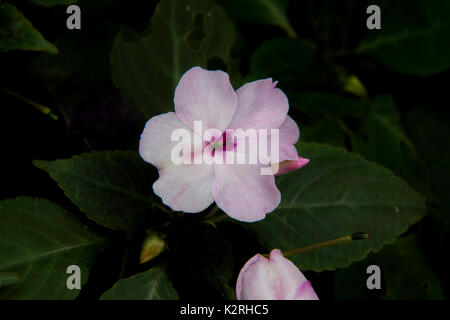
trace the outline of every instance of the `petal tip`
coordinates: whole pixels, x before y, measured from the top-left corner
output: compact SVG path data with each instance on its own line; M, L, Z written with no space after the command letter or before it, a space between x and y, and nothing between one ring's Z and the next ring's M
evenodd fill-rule
M299 157L298 156L297 162L298 168L300 168L306 165L310 162L310 159Z

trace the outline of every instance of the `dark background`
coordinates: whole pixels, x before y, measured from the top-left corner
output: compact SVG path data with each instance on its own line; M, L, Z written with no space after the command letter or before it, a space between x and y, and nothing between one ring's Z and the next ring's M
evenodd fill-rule
M23 1L12 1L50 42L58 44L58 40L64 37L78 44L69 57L55 68L73 63L70 69L73 74L66 83L59 83L55 91L45 80L52 67L39 52L16 51L0 53L0 86L51 108L59 120L55 120L5 92L0 91L0 158L1 200L22 195L46 198L61 204L79 217L85 223L101 233L112 235L119 246L105 252L92 271L89 282L80 294L79 299L96 298L116 281L124 248L129 247L133 263L125 271L129 275L149 267L137 264L142 231L131 235L106 230L90 221L68 200L46 173L32 165L32 160L38 159L51 160L65 158L93 150L136 149L143 126L141 121L127 106L114 86L109 73L109 51L116 32L125 25L137 31L144 31L158 1L118 1L79 1L82 12L82 29L70 31L66 28L66 6L46 8ZM358 77L373 97L382 93L390 93L401 115L402 126L409 137L415 144L427 170L431 170L427 165L449 156L449 103L450 71L427 77L408 76L388 69L371 59L347 55L335 60ZM445 296L449 295L448 257L447 206L431 200L429 204L430 214L407 232L419 234L419 246L425 258L427 269L432 271L439 280ZM319 57L342 40L339 35L321 36L312 25L308 7L314 1L291 1L288 12L291 23L298 34L317 43ZM250 54L267 39L284 35L284 31L277 27L237 22L240 45L239 51L241 71L244 76L248 73ZM324 7L322 12L348 24L347 41L349 47L356 45L367 31L365 24L366 15L363 3L356 2L349 17L344 9L345 5ZM221 232L226 236L232 234L236 252L236 265L242 265L250 253L262 247L236 226L224 225ZM174 268L170 275L183 283L180 297L211 299L221 298L216 291L198 284L195 277L187 278ZM327 271L322 273L306 272L321 299L337 298L334 291L335 271ZM203 233L181 227L178 236L190 239L180 251L188 253L189 248L203 244ZM319 120L299 111L291 111L304 128ZM373 292L366 290L358 298L380 298L385 294L384 290ZM327 83L312 88L322 90L333 90L333 84ZM437 186L438 192L447 193L446 184ZM357 125L348 119L348 127L357 131ZM424 180L419 172L416 176L419 186ZM192 257L179 255L180 263ZM245 240L249 245L243 248L238 244ZM426 291L430 284L425 280L422 285ZM351 150L351 144L346 139L345 146ZM101 49L89 50L94 44ZM308 141L308 136L303 136L302 141ZM157 259L167 259L165 255ZM410 279L417 282L423 279Z

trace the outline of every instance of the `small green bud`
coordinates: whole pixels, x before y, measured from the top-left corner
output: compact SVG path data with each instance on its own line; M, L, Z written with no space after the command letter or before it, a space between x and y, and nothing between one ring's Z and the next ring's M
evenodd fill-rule
M143 242L140 255L140 262L141 264L149 261L155 258L165 250L165 241L163 240L164 236L156 232L152 232L147 234L147 235Z

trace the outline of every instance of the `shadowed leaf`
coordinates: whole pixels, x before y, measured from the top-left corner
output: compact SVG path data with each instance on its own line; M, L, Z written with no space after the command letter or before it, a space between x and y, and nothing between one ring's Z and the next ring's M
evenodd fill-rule
M30 21L24 17L22 13L18 10L14 6L4 2L0 2L0 52L19 49L22 50L43 51L47 51L54 54L58 53L58 49L44 38L40 32L34 28Z
M291 257L301 270L330 270L346 266L367 256L370 251L378 251L386 244L392 242L425 214L425 200L403 181L395 176L388 170L342 149L316 144L302 144L298 154L309 159L310 163L299 170L280 176L276 181L282 195L282 201L278 208L261 221L247 225L269 249L277 248L286 251L359 232L368 232L373 239L352 242L348 244L307 252Z
M157 7L150 23L151 35L146 35L136 42L127 42L123 32L119 33L115 40L111 54L112 77L115 83L128 103L142 114L147 119L157 114L168 112L174 108L173 101L175 89L182 74L192 67L197 66L207 67L210 59L219 59L224 63L231 78L238 76L238 64L230 57L230 51L235 39L235 30L233 24L226 16L222 9L209 0L190 1L184 0L162 0Z
M70 291L65 284L69 276L66 272L68 265L79 265L81 272L81 285L87 281L90 268L94 262L96 257L106 245L106 240L90 231L78 221L75 217L58 205L47 200L39 198L20 197L20 198L4 200L0 202L0 268L0 277L6 273L15 273L20 277L14 284L9 281L11 285L0 288L0 299L74 299L80 291L75 289Z
M157 218L156 212L152 212L152 208L166 209L156 200L152 190L152 185L156 178L156 172L151 166L143 161L136 152L115 151L113 152L94 152L75 156L70 159L47 161L37 160L33 162L37 167L48 172L51 176L65 192L68 197L91 219L99 224L115 229L126 230L141 227L145 223Z
M172 286L165 270L161 267L154 267L147 271L139 273L126 279L120 280L109 290L101 296L101 300L178 300L178 295Z

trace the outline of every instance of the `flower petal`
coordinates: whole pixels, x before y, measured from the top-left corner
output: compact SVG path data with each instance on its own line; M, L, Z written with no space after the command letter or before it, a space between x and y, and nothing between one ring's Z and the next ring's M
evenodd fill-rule
M286 116L286 117L279 129L279 145L280 151L279 153L280 161L291 160L295 160L298 158L298 154L295 145L299 139L300 135L300 132L298 127L294 120L290 116Z
M289 260L285 258L279 249L276 249L271 251L269 259L272 272L274 275L274 279L277 283L276 287L277 289L276 296L277 294L278 299L286 300L287 299L292 300L295 296L299 287L307 280L298 268Z
M260 166L247 164L216 164L214 167L214 179L212 187L212 195L218 206L231 217L241 221L252 222L260 220L264 218L266 213L273 211L279 204L281 199L281 195L275 184L275 180L273 175L261 175L260 170Z
M274 249L270 254L269 260L258 254L251 258L244 266L240 272L237 280L236 289L236 295L238 300L306 300L319 300L313 289L310 282L306 279L299 269L289 260L285 258L279 249Z
M228 74L220 70L214 71L209 71L198 67L194 67L189 70L182 76L176 89L174 101L176 114L185 124L194 130L194 121L202 121L203 130L213 128L224 131L232 119L237 107L237 96L229 81Z
M171 141L171 137L173 132L178 129L186 129L193 137L193 131L180 121L174 112L170 112L152 117L146 124L140 139L139 152L142 158L159 169L167 165L172 165L171 154L173 147L179 143L178 141Z
M260 80L245 84L237 90L238 102L238 107L232 121L228 127L235 129L264 129L279 128L285 119L289 108L288 100L285 94L280 89L275 88L276 82L272 82L271 78Z
M238 276L236 287L236 296L237 300L268 300L272 298L270 295L271 290L267 288L267 282L265 276L266 276L263 269L267 268L269 261L260 254L256 254L244 265L240 272Z
M298 288L293 300L319 300L319 299L312 286L310 282L306 280L306 281L301 284Z
M269 133L266 144L268 152L264 152L259 149L258 157L260 164L265 166L269 164L279 163L283 162L287 160L298 160L298 154L295 145L299 138L300 133L297 125L291 117L287 116L286 117L280 128L271 129L268 133ZM278 130L278 150L276 148L272 141L275 137L274 138L272 130ZM264 135L258 135L258 148L261 148L261 141L259 140L264 138ZM277 156L274 151L278 151L278 154Z
M155 193L162 198L163 202L174 210L188 212L199 212L207 208L213 201L211 193L212 179L212 166L208 165L192 164L175 164L171 157L173 149L180 141L171 141L171 137L173 132L178 129L184 129L190 136L190 140L191 154L183 155L192 160L194 136L194 132L178 119L174 111L151 118L147 123L141 137L139 151L143 159L157 167L159 171L159 178L153 185L153 189Z
M214 202L212 197L211 190L213 179L213 166L205 164L181 164L166 166L159 170L159 179L153 185L153 189L156 194L161 197L164 203L169 206L172 210L193 213L200 212L204 210Z

